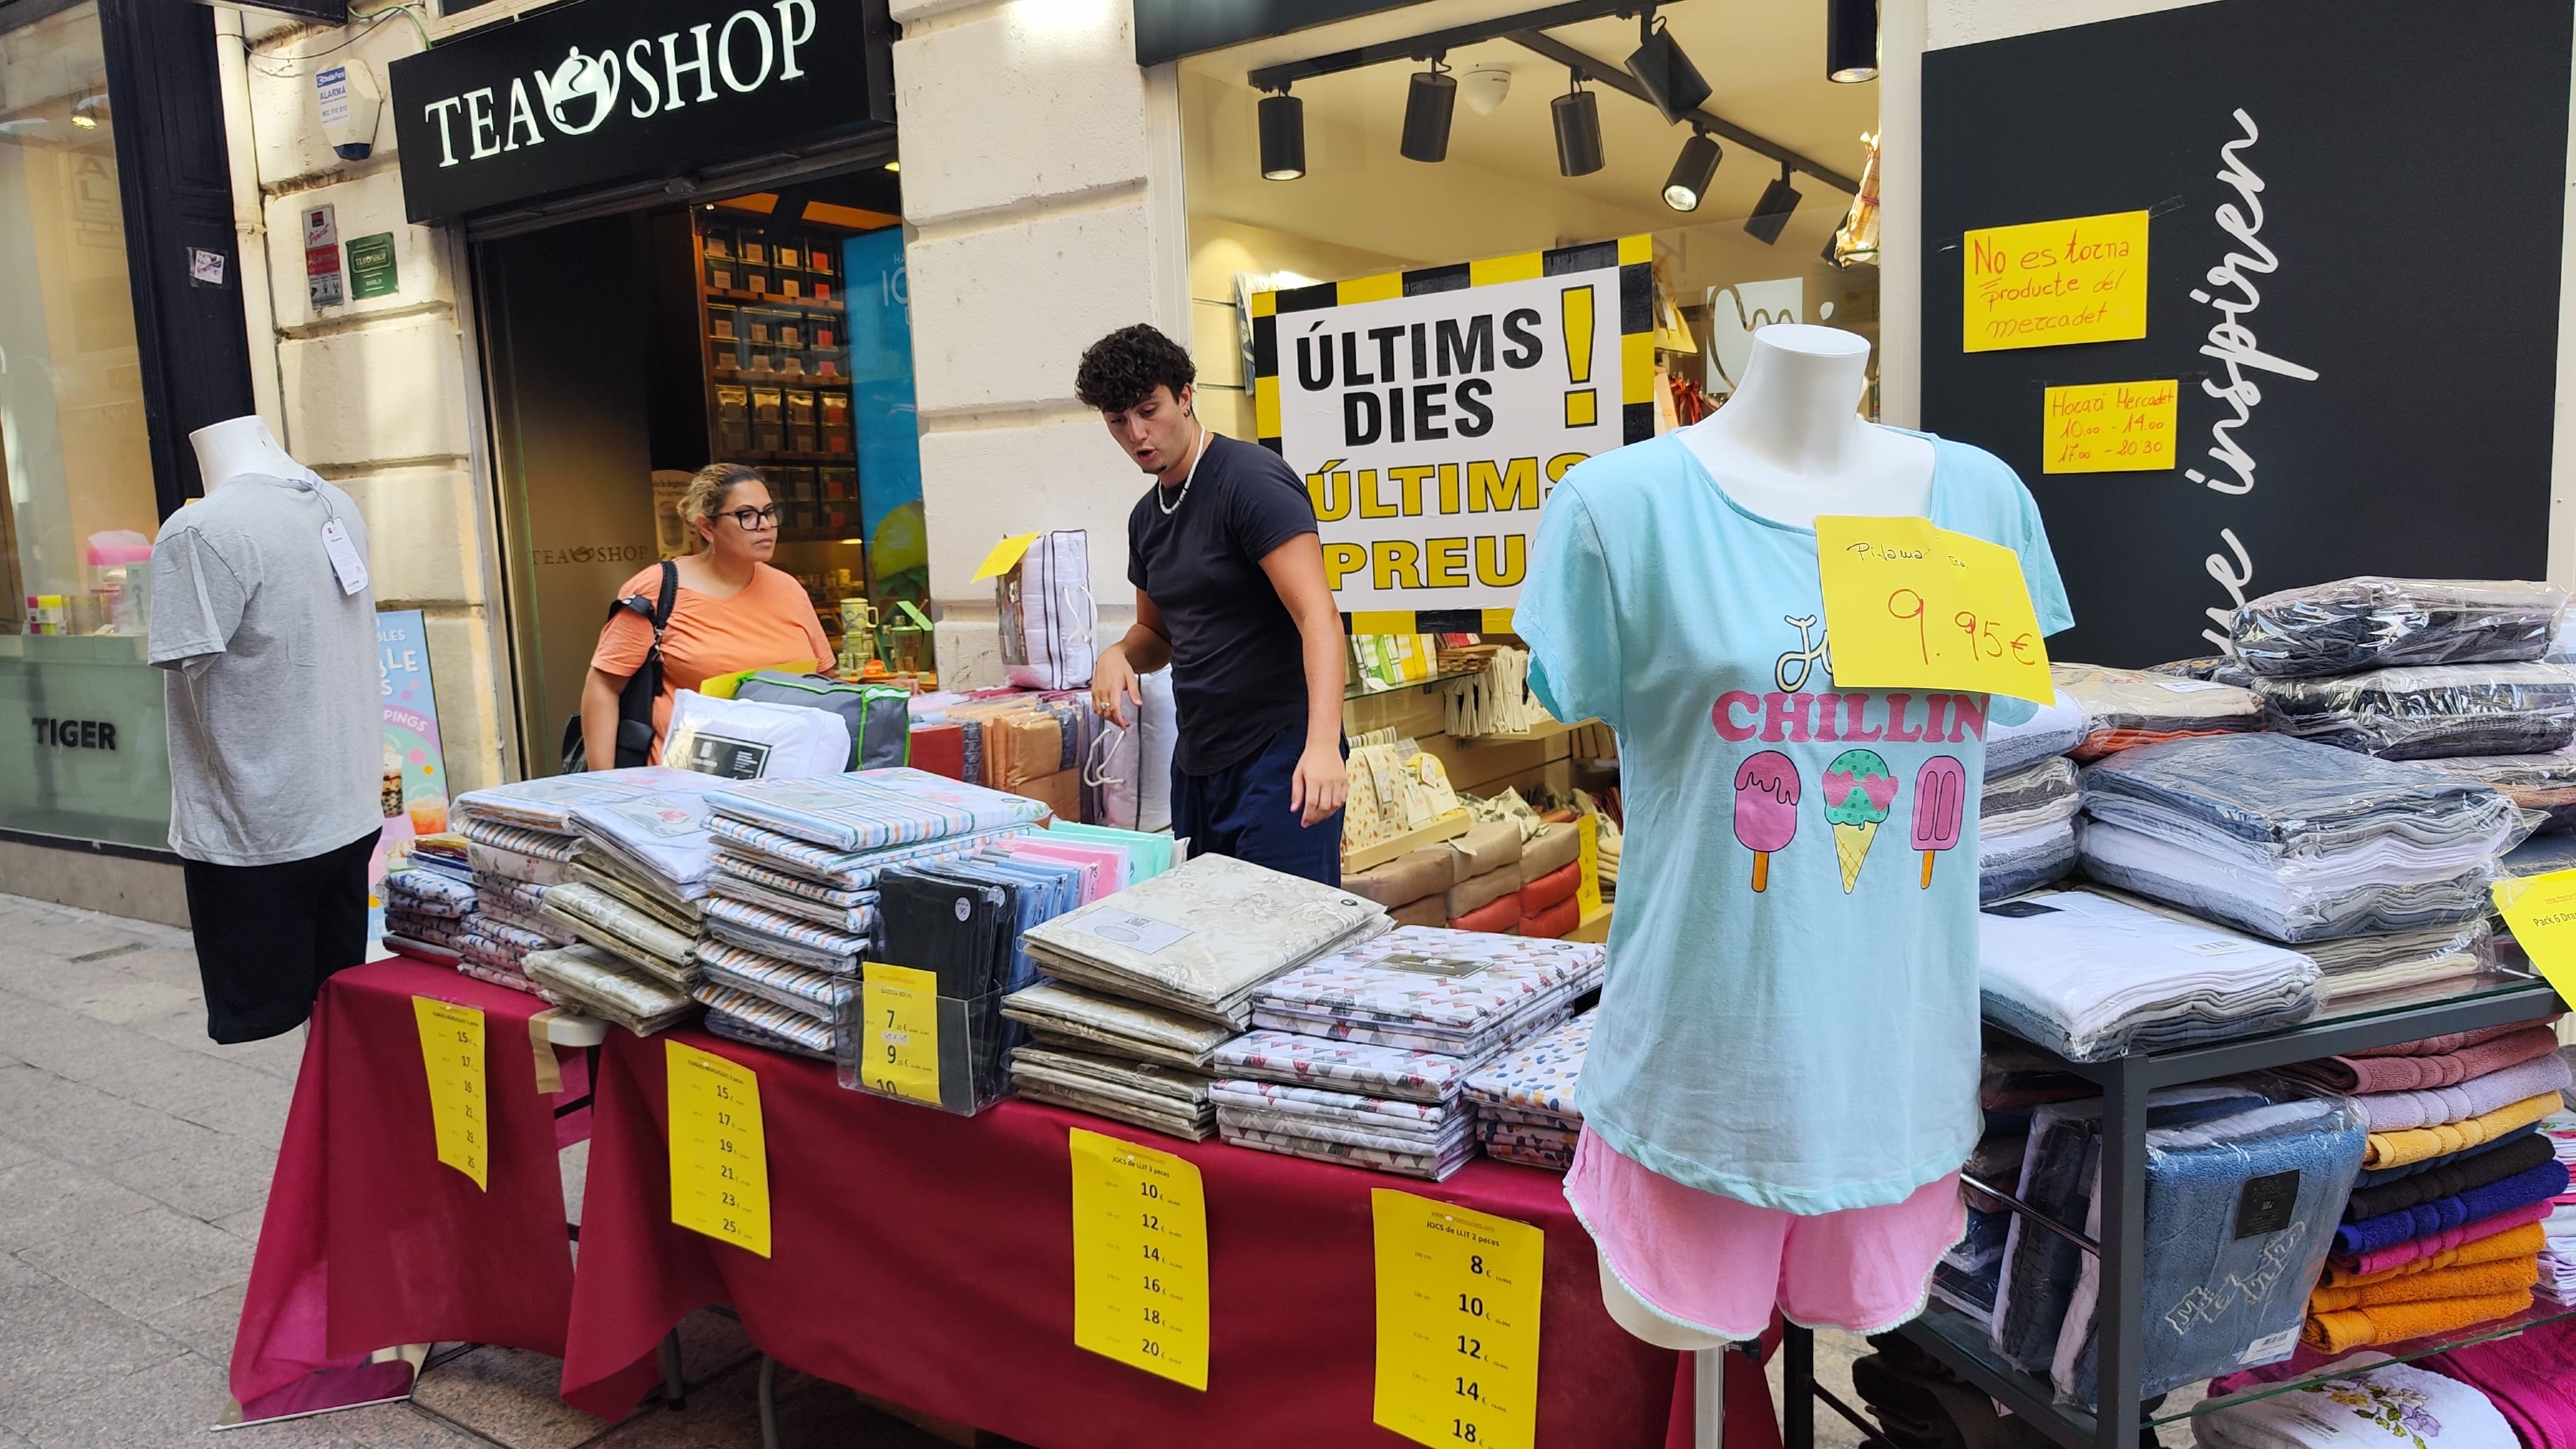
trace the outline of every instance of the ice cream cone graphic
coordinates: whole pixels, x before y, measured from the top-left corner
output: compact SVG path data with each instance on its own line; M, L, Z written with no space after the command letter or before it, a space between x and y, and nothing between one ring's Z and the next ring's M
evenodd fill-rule
M1823 788L1828 822L1833 826L1843 887L1847 894L1852 892L1879 825L1888 819L1899 785L1884 759L1874 751L1854 749L1837 756L1823 771Z

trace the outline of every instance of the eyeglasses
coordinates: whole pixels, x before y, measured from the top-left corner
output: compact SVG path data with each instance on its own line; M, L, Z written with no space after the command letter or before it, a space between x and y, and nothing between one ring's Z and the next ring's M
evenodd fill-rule
M783 512L779 505L773 504L764 508L756 509L745 506L717 516L731 517L743 531L761 531L776 528Z

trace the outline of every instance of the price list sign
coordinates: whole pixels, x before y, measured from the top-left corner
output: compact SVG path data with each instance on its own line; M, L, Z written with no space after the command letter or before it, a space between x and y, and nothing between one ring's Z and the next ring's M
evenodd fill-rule
M1823 516L1816 519L1822 591L1834 684L1847 688L1940 688L2005 695L2046 704L2055 699L2046 652L2017 554L2001 545L1941 528L1922 517Z
M1389 1189L1372 1191L1377 1312L1374 1423L1418 1442L1448 1449L1531 1449L1535 1433L1544 1233L1533 1226Z
M860 1063L863 1083L876 1092L937 1106L941 1101L939 1063L937 977L932 971L868 962L863 963Z
M1207 1384L1210 1321L1204 1196L1199 1169L1178 1156L1081 1129L1070 1130L1074 1264L1075 1337L1076 1346L1203 1391Z
M767 1257L771 1256L771 1220L764 1135L757 1076L750 1068L675 1041L665 1041L672 1223Z
M479 1190L488 1190L489 1146L485 1060L485 1018L481 1010L417 995L412 998L429 1088L437 1159L467 1176Z

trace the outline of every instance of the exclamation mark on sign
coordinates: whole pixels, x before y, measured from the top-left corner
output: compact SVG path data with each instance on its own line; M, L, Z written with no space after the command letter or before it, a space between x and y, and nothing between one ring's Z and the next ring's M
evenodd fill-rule
M1598 420L1598 389L1582 386L1590 380L1594 339L1594 289L1591 285L1569 288L1561 292L1563 336L1570 382L1576 385L1565 394L1565 425L1570 428L1595 425Z

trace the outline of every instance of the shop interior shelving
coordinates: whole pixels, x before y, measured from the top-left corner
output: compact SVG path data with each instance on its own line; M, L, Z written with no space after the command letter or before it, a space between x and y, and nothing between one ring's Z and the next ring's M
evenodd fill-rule
M2151 1415L2141 1408L2144 1295L2145 1140L2148 1092L2438 1035L2544 1020L2564 1009L2552 987L2522 970L2505 965L2465 983L2455 981L2332 1003L2300 1026L2231 1040L2138 1053L2092 1063L2069 1062L2037 1043L2014 1042L2053 1066L2103 1087L2105 1123L2099 1180L2101 1229L2098 1239L2046 1217L2006 1193L1987 1192L2031 1225L2067 1238L2100 1260L2098 1352L2102 1366L2099 1415L2057 1400L2052 1384L2003 1362L1978 1321L1939 1302L1898 1330L1978 1389L2068 1449L2134 1449L2142 1427L2173 1423L2314 1383L2364 1372L2367 1365L2341 1366ZM1812 1449L1814 1403L1821 1401L1874 1437L1876 1430L1859 1411L1814 1386L1811 1334L1794 1329L1783 1342L1784 1433L1787 1449ZM2576 1309L2541 1299L2524 1314L2413 1344L2379 1347L2393 1358L2417 1358L2576 1315Z

